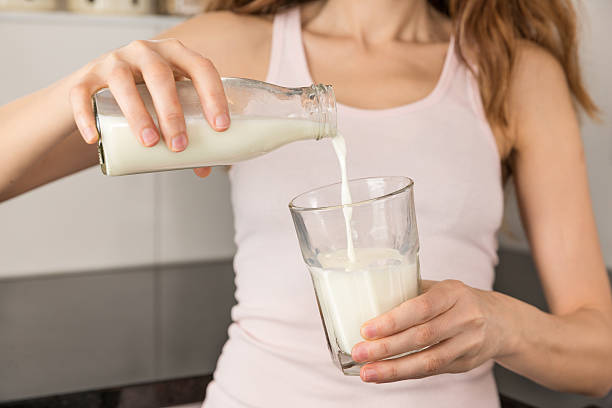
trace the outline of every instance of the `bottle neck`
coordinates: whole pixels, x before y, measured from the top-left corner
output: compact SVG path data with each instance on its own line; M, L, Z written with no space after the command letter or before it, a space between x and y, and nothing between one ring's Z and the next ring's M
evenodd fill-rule
M315 106L315 112L314 116L319 125L318 133L315 140L319 140L323 138L330 138L336 135L337 131L336 102L334 91L332 85L314 84L310 88L316 101Z

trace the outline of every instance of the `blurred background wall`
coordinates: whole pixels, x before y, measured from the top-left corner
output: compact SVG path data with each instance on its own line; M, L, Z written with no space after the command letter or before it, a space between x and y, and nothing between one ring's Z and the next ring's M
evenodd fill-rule
M151 380L211 373L225 336L233 295L233 230L227 173L217 169L207 180L199 180L189 171L111 178L103 177L98 168L92 168L0 204L0 401L19 399ZM176 17L158 16L124 17L71 15L67 13L0 13L0 48L3 62L0 80L0 105L47 85L104 52L128 43L132 39L148 38L182 20ZM584 120L583 133L595 211L607 267L612 268L612 188L609 180L612 173L612 105L611 88L612 56L611 39L612 1L590 0L582 2L584 41L582 49L585 78L594 97L602 109L603 124ZM513 192L509 191L507 206L508 231L501 236L502 249L496 289L546 308L513 200ZM520 377L498 368L496 373L501 391L539 407L583 407L594 400L547 391Z

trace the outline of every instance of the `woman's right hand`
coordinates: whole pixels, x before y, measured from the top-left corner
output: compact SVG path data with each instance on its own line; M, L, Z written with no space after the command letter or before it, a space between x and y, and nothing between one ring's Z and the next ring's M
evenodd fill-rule
M92 104L92 94L107 86L115 98L128 122L133 134L137 136L142 145L148 147L156 145L161 137L171 151L178 152L183 151L188 145L185 120L174 81L185 77L191 79L200 98L204 114L211 127L218 131L226 130L230 124L227 102L220 76L210 60L184 46L181 42L175 39L139 40L102 56L84 67L82 77L70 91L70 99L76 124L84 140L90 144L96 143L98 138ZM145 83L150 93L159 122L160 134L137 91L136 83ZM211 173L209 168L194 169L197 176L204 177Z

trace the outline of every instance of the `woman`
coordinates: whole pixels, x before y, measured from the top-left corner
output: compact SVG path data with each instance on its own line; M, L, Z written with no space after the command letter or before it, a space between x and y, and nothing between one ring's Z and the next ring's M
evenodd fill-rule
M583 152L573 102L593 116L597 110L583 86L577 61L575 15L569 0L532 1L522 0L497 1L355 0L299 1L225 1L218 8L233 9L200 15L164 33L158 41L137 41L101 57L49 87L0 108L0 197L4 200L58 178L96 164L96 134L90 100L95 90L109 86L143 145L152 147L162 139L173 152L190 148L173 79L191 77L200 95L207 119L213 128L221 132L231 125L219 75L253 78L288 86L307 85L313 81L333 84L337 95L339 127L347 138L350 177L390 174L407 174L416 180L416 203L422 246L422 274L429 281L422 295L363 325L362 334L365 340L351 351L357 361L372 361L361 369L361 380L342 376L330 362L311 287L285 205L297 193L338 179L338 169L329 144L313 142L291 145L251 161L236 164L230 171L238 250L235 260L237 299L229 335L204 404L208 408L280 407L405 406L454 406L487 407L499 405L491 368L494 361L551 389L602 396L612 387L612 300L590 203ZM546 313L513 298L491 291L496 254L496 233L502 217L502 185L509 171L513 175L526 228L551 312ZM160 134L136 93L135 84L144 81L150 89L160 121ZM428 350L394 360L380 361L386 357L433 344ZM195 169L204 178L210 169Z

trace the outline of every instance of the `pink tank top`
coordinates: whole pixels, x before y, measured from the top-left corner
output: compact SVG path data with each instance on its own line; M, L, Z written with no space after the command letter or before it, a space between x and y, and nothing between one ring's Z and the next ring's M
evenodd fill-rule
M291 198L312 188L339 181L339 169L330 140L293 143L261 157L234 165L230 172L236 235L237 253L234 261L237 305L233 309L229 335L207 393L205 408L269 408L442 407L490 408L499 406L491 361L465 374L451 374L381 385L363 383L358 377L346 377L331 362L309 275L302 258L287 204ZM491 289L497 260L496 232L501 223L503 203L500 160L492 132L484 116L477 86L468 69L456 57L452 40L439 83L427 97L411 104L385 110L366 110L338 104L338 125L347 141L349 178L402 174L415 180L415 201L421 248L421 272L424 279L440 280L454 278L481 289ZM307 86L312 83L303 47L299 8L275 16L268 82L286 86Z

